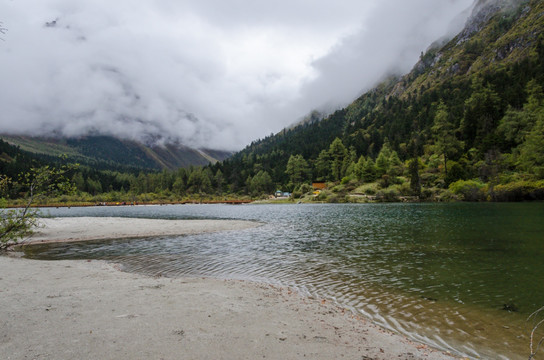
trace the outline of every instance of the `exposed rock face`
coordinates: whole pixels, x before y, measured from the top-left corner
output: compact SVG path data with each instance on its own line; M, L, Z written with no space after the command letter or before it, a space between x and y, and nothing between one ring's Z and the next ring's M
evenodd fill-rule
M483 63L491 63L503 60L534 44L541 32L537 30L525 33L521 31L519 36L514 34L504 37L499 32L504 31L503 35L507 33L507 28L521 19L530 15L532 9L538 1L522 0L474 0L472 6L465 11L466 20L463 29L452 39L442 39L432 44L420 58L410 73L403 76L390 92L390 96L402 96L410 87L410 83L421 75L427 73L431 77L435 76L445 78L462 74L472 71L474 64L481 67ZM497 26L504 26L503 30L491 28L483 36L477 37L492 22ZM416 88L421 89L428 85L425 80L420 80ZM411 93L418 89L412 88ZM485 50L488 44L490 49ZM544 11L541 16L544 18Z
M469 40L475 34L481 30L490 19L494 15L499 11L505 7L520 1L521 0L475 0L474 4L472 5L471 14L467 21L465 26L457 37L457 46ZM419 62L414 67L414 71L417 73L423 73L426 69L435 65L440 59L442 55L440 52L434 54L434 56L430 57L428 56L430 48L441 48L434 43L427 51L427 55L421 58ZM450 73L457 73L458 69L458 64L455 68L450 68Z
M499 11L517 6L527 0L476 0L473 6L472 12L463 31L459 34L457 44L463 43L470 39L472 35L480 31L491 18L493 16Z
M465 27L461 33L459 34L457 43L458 45L467 41L471 38L472 35L480 31L483 27L495 13L501 9L500 3L502 3L502 0L478 0L474 5L471 16L469 18Z

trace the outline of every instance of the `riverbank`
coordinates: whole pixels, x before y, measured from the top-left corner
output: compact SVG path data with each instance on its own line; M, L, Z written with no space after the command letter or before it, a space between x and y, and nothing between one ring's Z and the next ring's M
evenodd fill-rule
M251 282L194 278L173 279L148 277L118 271L116 266L100 261L37 261L1 256L0 303L3 324L0 328L0 352L8 359L44 358L57 359L160 359L306 359L454 359L447 355L388 332L331 304L302 297L289 290Z

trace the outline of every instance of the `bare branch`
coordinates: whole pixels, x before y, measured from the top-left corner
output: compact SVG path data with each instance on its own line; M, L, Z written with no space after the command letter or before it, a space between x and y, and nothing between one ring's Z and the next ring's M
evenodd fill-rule
M533 328L531 332L530 339L530 351L529 360L534 359L540 347L544 342L544 337L541 338L538 342L535 349L534 344L535 338L535 333L540 326L544 323L544 319L541 319ZM544 310L544 307L541 307L541 308L537 310L530 315L527 320L531 319L532 317L536 317L540 312Z
M531 314L527 319L527 321L531 319L532 317L537 315L540 312L544 310L544 306L540 308Z

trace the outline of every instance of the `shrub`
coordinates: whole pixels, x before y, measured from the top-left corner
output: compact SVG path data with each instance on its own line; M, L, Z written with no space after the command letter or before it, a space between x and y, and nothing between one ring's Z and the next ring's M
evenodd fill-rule
M346 191L345 190L345 186L344 184L340 184L335 186L330 190L335 193Z
M339 203L340 201L340 197L338 195L334 194L330 196L329 196L327 200L328 203Z
M412 195L412 190L410 186L410 183L406 182L399 185L394 185L393 188L395 188L401 195L408 196Z
M360 186L354 190L357 193L369 195L375 195L377 191L378 188L378 184L376 183L369 183Z
M421 194L420 195L420 199L425 200L427 200L431 198L433 194L432 190L429 188L422 188Z
M535 200L544 200L544 180L537 181L522 180L495 186L493 190L492 199L496 201L512 201Z
M422 188L422 193L421 191L420 198L421 200L432 201L443 201L445 190L440 188L435 187L431 187L429 188Z
M319 195L314 198L317 201L325 201L327 200L330 193L327 191L322 191Z
M344 188L345 192L351 192L355 190L360 183L357 180L353 179L348 182L348 183L344 185Z
M420 181L422 186L426 187L430 187L434 186L438 179L439 179L440 175L436 173L431 173L428 172L420 174Z
M450 184L456 181L466 179L466 173L464 169L458 162L450 161L448 163L448 173L445 179L445 184Z
M443 202L449 202L461 200L459 195L454 194L451 190L445 190L440 193L438 197L438 201Z
M396 188L391 187L391 188L386 189L378 191L376 195L376 199L379 201L390 202L394 202L399 200L400 195Z
M302 184L299 189L299 191L302 195L303 194L311 193L313 190L312 186L308 184Z
M449 190L454 194L460 196L462 200L467 201L480 201L485 199L485 195L482 190L485 185L479 181L475 180L459 180L449 185Z
M389 175L386 174L382 176L378 183L379 183L379 186L384 189L387 188L391 185L391 179Z

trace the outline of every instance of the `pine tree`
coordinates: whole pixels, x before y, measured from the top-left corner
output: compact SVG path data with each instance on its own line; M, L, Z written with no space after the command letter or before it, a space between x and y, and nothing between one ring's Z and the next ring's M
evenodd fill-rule
M223 192L223 188L225 181L225 179L221 169L218 169L215 175L214 180L217 192L220 194Z
M289 181L293 186L297 186L303 182L308 180L310 171L309 172L309 167L307 162L302 155L291 155L288 161L286 168L286 173L289 177Z
M330 179L331 175L331 163L328 150L322 150L319 154L315 162L315 173L316 179L314 180L321 181L326 181Z
M527 136L526 141L520 146L519 163L521 168L529 173L536 175L539 178L544 178L544 111L542 111L536 123L531 131Z
M342 142L339 138L335 138L335 140L331 144L329 148L329 154L331 161L331 173L333 181L340 181L343 176L343 168L344 160L347 155L346 149Z
M376 180L377 178L377 173L376 175L377 170L374 162L370 157L365 163L365 164L362 171L362 180L365 182L372 182Z
M362 180L363 178L363 172L366 162L366 160L364 156L360 156L360 157L355 167L355 174L357 178L357 179Z
M454 126L450 120L447 106L441 101L436 112L432 129L434 141L434 147L436 152L444 157L444 166L445 174L447 177L447 162L449 158L458 154L463 146L462 142L456 138Z
M416 157L411 160L409 164L410 186L411 191L414 196L420 196L421 192L421 183L419 175L419 159Z

